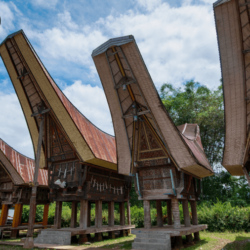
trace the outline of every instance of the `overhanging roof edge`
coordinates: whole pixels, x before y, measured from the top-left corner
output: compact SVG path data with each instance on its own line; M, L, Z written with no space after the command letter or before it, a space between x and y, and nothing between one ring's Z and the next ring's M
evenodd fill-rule
M4 39L0 45L1 46L5 43L7 39L11 38L16 35L20 33L24 33L23 32L22 28L21 30L15 32L9 35Z
M135 40L133 35L128 35L130 36L126 36L110 39L106 42L101 45L95 49L93 51L91 55L92 57L96 56L105 52L109 47L117 45L115 46L118 46L123 45L127 43L131 42Z
M213 7L215 7L227 2L232 1L230 0L219 0L213 3Z

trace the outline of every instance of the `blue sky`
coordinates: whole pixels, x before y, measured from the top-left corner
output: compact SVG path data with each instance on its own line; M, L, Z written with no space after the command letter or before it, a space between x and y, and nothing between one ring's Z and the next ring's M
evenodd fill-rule
M13 1L0 1L0 14L2 21L0 28L0 42L9 34L22 28L29 39L51 75L66 95L81 112L96 125L106 132L113 134L113 128L107 102L97 73L91 57L92 50L110 38L125 35L134 35L147 66L158 90L162 84L168 82L178 87L187 80L193 79L211 88L216 88L219 84L219 80L221 76L212 5L213 1L209 0L126 0L83 0L73 1L43 0L23 1L19 0ZM1 106L0 121L0 137L23 154L33 157L33 152L29 133L20 106L4 65L0 59L0 100Z

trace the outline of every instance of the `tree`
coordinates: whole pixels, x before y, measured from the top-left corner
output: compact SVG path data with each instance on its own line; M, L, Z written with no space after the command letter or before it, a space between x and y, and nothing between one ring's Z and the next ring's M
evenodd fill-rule
M183 87L177 88L170 84L163 84L160 90L161 99L173 120L176 126L186 123L197 123L200 128L200 132L204 150L211 165L215 166L220 164L222 160L224 144L224 112L223 99L222 84L217 89L213 90L192 80L186 82Z

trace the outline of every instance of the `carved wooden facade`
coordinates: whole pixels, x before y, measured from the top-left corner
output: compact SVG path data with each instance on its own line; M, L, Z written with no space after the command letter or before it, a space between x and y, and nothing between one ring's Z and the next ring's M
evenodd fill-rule
M119 202L123 204L128 200L128 196L131 185L131 177L120 174L117 168L116 141L114 137L103 132L96 127L85 117L79 112L60 90L47 71L22 30L7 37L0 46L0 54L8 71L23 110L31 136L35 152L37 152L39 138L39 133L42 133L42 142L41 149L40 166L48 170L48 183L50 190L49 197L51 201L56 201L57 205L55 223L55 228L60 228L61 207L63 201L81 202L81 206L90 206L84 201L94 202L98 202L102 201L112 203ZM44 129L41 131L41 124L44 124ZM103 220L99 215L98 220ZM76 222L71 224L76 226Z
M188 201L192 202L192 210L195 215L196 203L199 198L201 183L201 179L214 173L207 159L202 146L200 138L198 125L194 124L185 124L177 128L172 121L157 92L133 36L127 36L112 39L101 45L93 51L92 56L101 80L109 105L112 117L117 142L118 168L122 172L133 176L137 193L139 198L144 201L144 222L145 228L151 228L150 209L150 200L156 200L157 204L158 226L162 226L161 217L162 213L160 205L162 201L167 201L170 218L173 211L174 223L176 229L181 228L178 201L182 201L184 208L184 216L189 218L189 214L187 208ZM185 225L190 227L190 219L187 219ZM193 224L197 226L198 222L197 217ZM172 220L168 222L172 224Z

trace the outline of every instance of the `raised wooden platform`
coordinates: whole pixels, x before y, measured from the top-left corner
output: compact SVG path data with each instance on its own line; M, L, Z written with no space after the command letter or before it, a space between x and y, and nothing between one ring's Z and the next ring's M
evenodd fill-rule
M153 232L157 231L157 232L161 231L167 233L165 234L170 234L170 237L178 236L187 235L197 232L207 229L208 226L204 224L200 224L202 225L192 225L189 227L185 227L183 224L180 229L174 229L174 226L172 225L165 225L162 227L153 227L149 229L142 228L134 229L133 229L131 233L136 235L141 232Z
M55 231L67 231L71 232L71 236L86 234L97 233L102 233L115 231L126 230L135 228L135 225L126 225L122 226L120 225L116 225L111 227L106 225L107 226L97 227L93 226L89 227L86 229L82 229L78 227L79 228L71 228L51 229L47 229L48 232L48 230Z
M4 231L19 230L27 230L28 228L28 224L26 225L21 225L17 227L12 227L12 225L10 225L0 226L0 230L1 232ZM34 227L34 229L37 229L50 228L53 226L51 225L45 225L39 224L35 224Z

